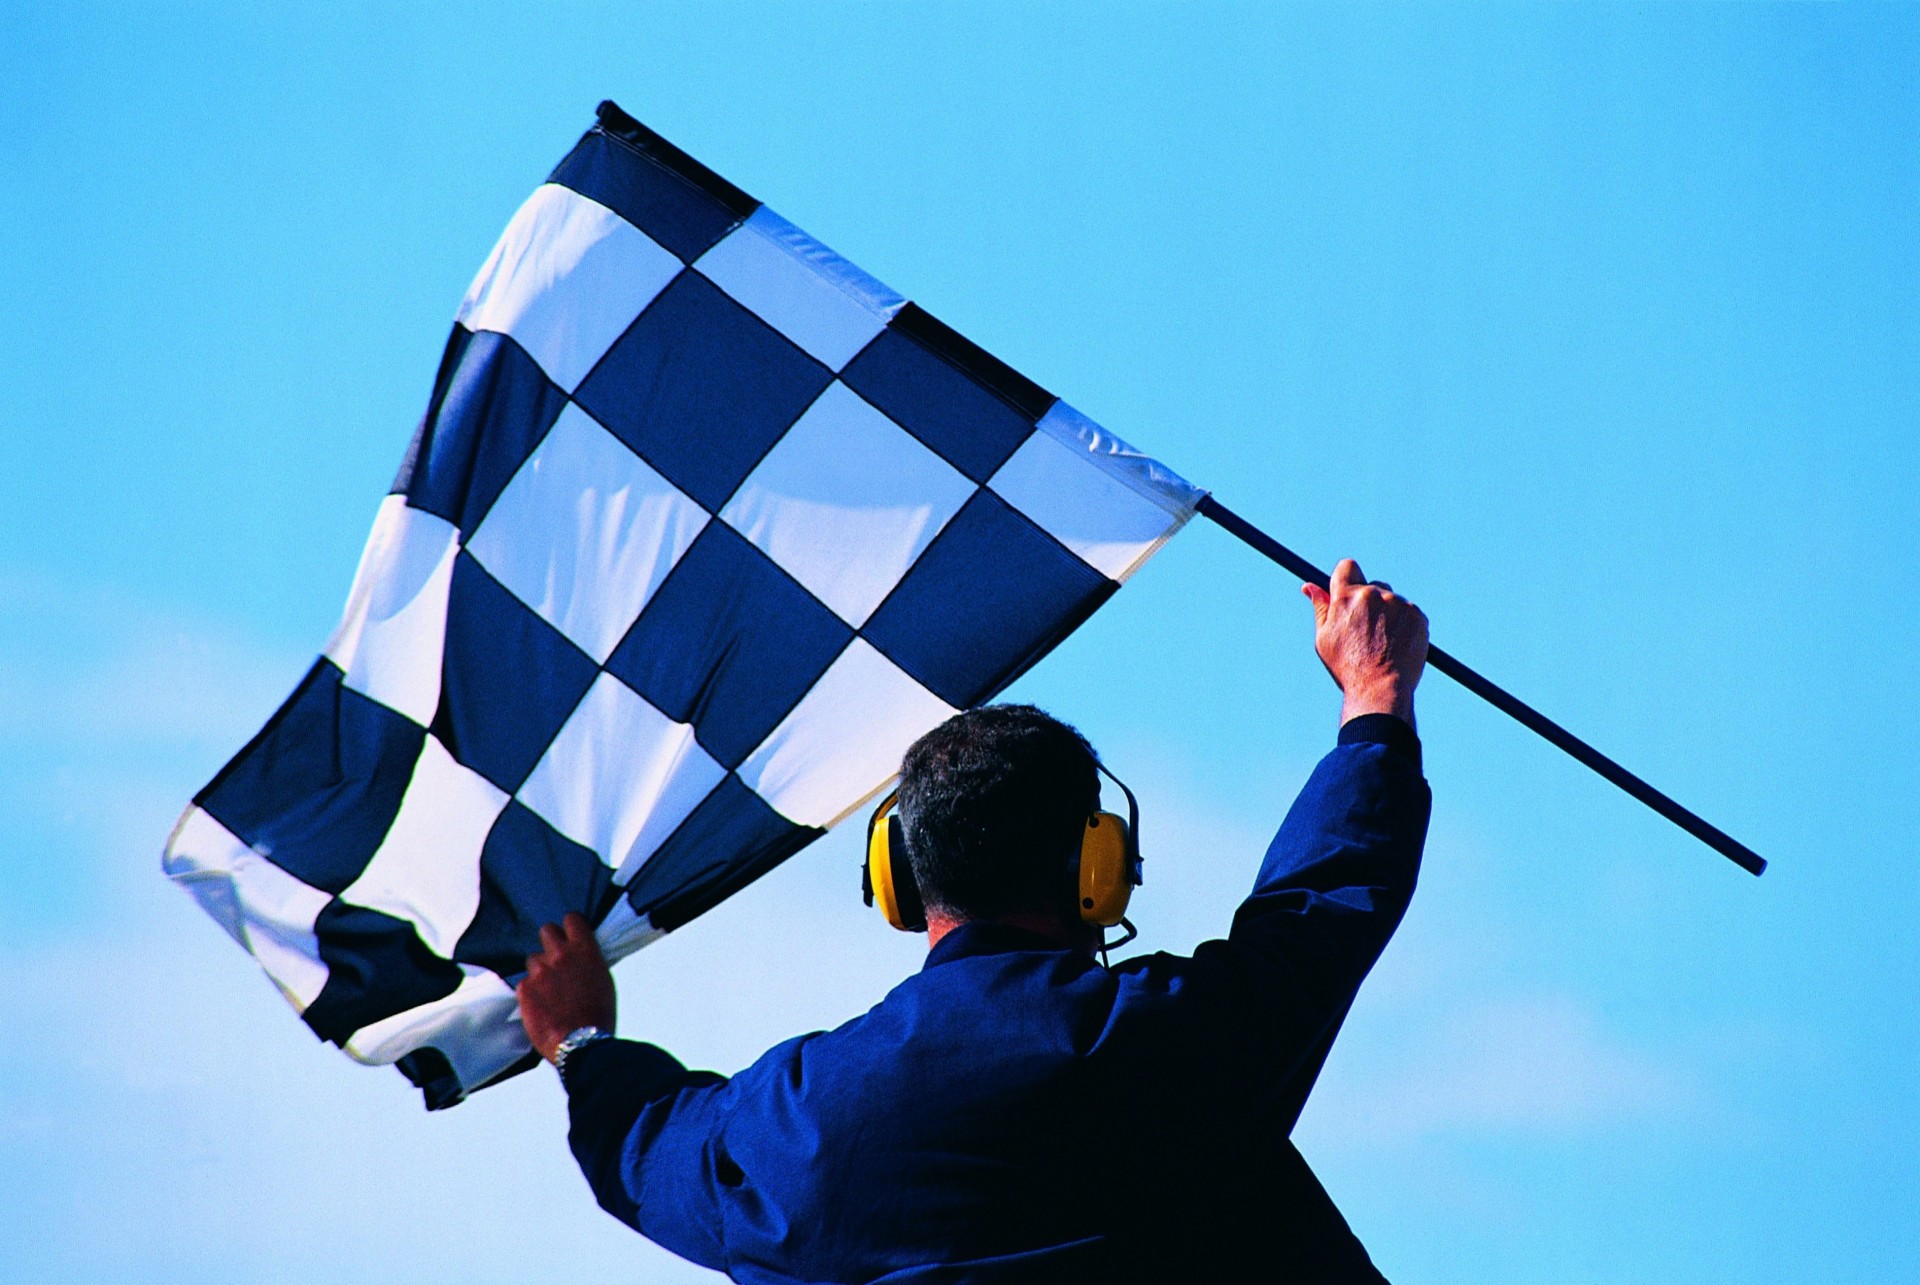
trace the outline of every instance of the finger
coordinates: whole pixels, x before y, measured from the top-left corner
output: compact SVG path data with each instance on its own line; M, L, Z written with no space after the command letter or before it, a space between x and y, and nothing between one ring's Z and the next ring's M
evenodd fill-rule
M1384 594L1390 594L1393 592L1392 587L1389 583L1383 580L1375 580L1370 582L1372 586L1378 589Z
M552 923L542 924L540 931L540 939L544 951L550 954L558 952L565 943L565 935L560 927Z
M1348 592L1354 587L1366 583L1363 573L1355 560L1349 558L1341 560L1336 566L1330 579L1332 596L1339 596Z
M1301 586L1303 593L1309 600L1315 615L1317 624L1325 622L1330 603L1330 596L1326 590L1315 584L1308 583Z
M585 940L591 940L593 936L591 925L584 915L575 911L566 913L563 920L562 927L565 936L576 943Z

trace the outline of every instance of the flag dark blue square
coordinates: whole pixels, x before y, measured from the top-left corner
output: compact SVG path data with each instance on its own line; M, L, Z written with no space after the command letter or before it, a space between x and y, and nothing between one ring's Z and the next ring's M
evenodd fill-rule
M455 759L510 794L518 789L594 680L598 668L586 654L501 585L464 549L456 556L450 585L442 668L441 700L431 728Z
M301 1016L319 1037L341 1045L362 1027L451 994L465 977L457 965L432 953L410 923L371 909L354 906L336 899L321 910L314 927L321 959L328 965L328 978L322 990Z
M796 824L776 812L731 772L682 822L627 885L626 896L636 912L649 915L655 927L670 931L700 914L825 833L820 829Z
M946 526L861 631L875 647L949 704L966 709L997 693L1069 633L1118 588L989 491L978 492Z
M411 506L442 516L470 536L513 475L550 428L566 404L566 397L512 338L490 332L470 334L456 324L431 404L393 486L394 492L406 495Z
M322 658L261 731L201 793L195 802L237 837L306 884L336 895L357 879L387 833L408 787L426 731L400 714L342 685L341 670Z
M669 480L710 511L718 512L751 469L833 379L829 370L696 273L684 272L649 305L576 390L575 400Z
M710 522L663 583L607 663L607 669L675 721L691 724L700 743L725 768L737 767L796 704L852 638L854 632L753 545L722 522Z
M613 874L591 850L563 836L518 801L510 803L490 831L480 858L480 907L453 952L456 960L486 967L510 980L524 972L526 957L540 950L539 929L544 923L558 923L570 911L578 910L594 919L608 906Z
M1036 421L895 324L889 326L843 369L841 380L976 483L984 483L1032 431Z
M685 263L691 263L740 222L742 215L677 173L598 131L589 132L553 172L551 180L614 210Z

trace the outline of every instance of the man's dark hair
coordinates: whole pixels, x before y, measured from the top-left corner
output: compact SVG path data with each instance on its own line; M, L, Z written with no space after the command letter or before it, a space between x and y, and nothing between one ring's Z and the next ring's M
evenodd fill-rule
M1022 911L1071 909L1075 890L1066 873L1099 795L1095 753L1079 731L1028 705L995 705L960 713L923 736L908 749L901 770L898 807L912 870L927 906L960 918L990 918Z

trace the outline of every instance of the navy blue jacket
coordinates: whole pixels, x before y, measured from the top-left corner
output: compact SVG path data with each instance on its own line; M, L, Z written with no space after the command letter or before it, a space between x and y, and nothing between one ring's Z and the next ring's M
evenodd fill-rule
M672 1251L745 1281L907 1283L1225 1280L1371 1282L1383 1279L1287 1138L1357 989L1399 922L1413 890L1431 802L1409 726L1383 714L1350 721L1289 812L1226 939L1204 942L1190 958L1155 953L1111 967L1016 928L980 922L955 928L874 1009L836 1029L783 1042L733 1078L688 1069L652 1044L607 1040L580 1050L567 1069L572 1149L603 1208Z

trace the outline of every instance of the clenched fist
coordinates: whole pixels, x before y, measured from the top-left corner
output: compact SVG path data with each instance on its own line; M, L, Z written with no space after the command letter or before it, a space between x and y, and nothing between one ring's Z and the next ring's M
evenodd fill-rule
M561 925L546 924L541 930L542 952L527 958L527 974L518 987L520 1014L530 1042L543 1057L552 1062L558 1044L571 1032L583 1026L596 1026L611 1033L616 1021L616 992L611 973L585 916L570 912Z
M1332 572L1329 591L1310 584L1302 587L1313 606L1316 621L1315 646L1321 660L1344 694L1342 723L1366 713L1388 713L1414 724L1413 697L1428 655L1428 623L1423 611L1382 584L1369 584L1354 559L1343 559Z

